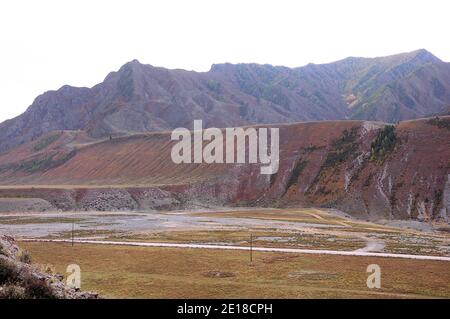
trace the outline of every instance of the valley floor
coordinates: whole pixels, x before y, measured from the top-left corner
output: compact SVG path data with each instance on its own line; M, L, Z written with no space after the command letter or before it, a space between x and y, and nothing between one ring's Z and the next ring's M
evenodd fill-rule
M289 254L262 252L254 252L253 262L249 262L249 252L227 250L164 248L134 247L111 245L76 244L72 246L66 243L27 243L20 244L32 253L36 262L43 264L52 264L57 272L64 273L68 264L77 263L81 268L82 290L96 290L105 298L442 298L450 298L450 273L448 269L448 262L343 256ZM381 289L368 289L366 283L368 274L366 270L369 264L378 264L381 268Z
M64 273L67 265L75 263L82 267L82 290L94 290L107 297L170 298L199 298L206 297L229 298L251 298L376 297L412 298L417 297L450 297L450 234L446 231L433 231L431 225L427 232L355 220L338 211L307 208L272 209L268 208L220 208L191 211L143 212L82 212L0 213L0 232L14 236L21 241L20 245L30 251L37 264L52 264L57 272ZM368 275L366 269L369 264L379 264L383 276L381 289L368 289L366 283ZM250 242L254 249L250 263ZM447 230L446 225L440 225L441 230Z

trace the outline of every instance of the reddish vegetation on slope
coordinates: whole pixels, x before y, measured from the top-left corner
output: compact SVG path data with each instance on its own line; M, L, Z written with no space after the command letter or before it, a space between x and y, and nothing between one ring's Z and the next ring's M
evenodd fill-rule
M23 196L44 198L61 208L89 208L90 203L98 201L101 196L110 209L129 209L152 206L148 202L178 205L195 201L207 203L266 205L314 205L340 208L362 217L383 217L431 219L447 220L449 211L450 185L448 179L450 168L450 130L444 125L436 125L429 119L403 122L395 126L395 142L391 149L386 147L378 156L373 155L374 142L384 129L384 123L357 121L342 121L316 122L280 125L280 167L278 173L270 176L260 174L259 165L217 164L174 164L170 159L171 142L169 133L143 134L94 142L86 139L82 132L64 132L58 140L39 151L35 151L34 142L21 146L0 157L1 197ZM442 118L439 123L448 123L450 118ZM57 154L49 161L45 161L49 154ZM60 205L58 198L65 198L65 205ZM48 190L42 189L42 185L50 185ZM56 192L61 195L52 197Z

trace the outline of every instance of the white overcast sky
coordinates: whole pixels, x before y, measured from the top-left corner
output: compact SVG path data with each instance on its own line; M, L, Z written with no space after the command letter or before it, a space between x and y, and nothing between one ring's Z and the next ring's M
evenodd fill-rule
M65 84L90 87L102 81L109 72L134 59L157 66L203 71L207 71L213 63L233 62L254 62L295 67L307 64L329 62L349 56L380 56L426 48L444 61L450 61L450 1L446 0L312 0L308 1L218 0L128 0L124 1L104 0L16 0L0 2L0 121L19 115L30 105L36 96L46 91L56 89Z

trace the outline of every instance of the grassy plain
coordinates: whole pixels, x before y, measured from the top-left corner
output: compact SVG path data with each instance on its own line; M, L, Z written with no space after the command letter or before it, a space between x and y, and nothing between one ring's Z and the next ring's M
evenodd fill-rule
M80 265L82 272L82 290L96 290L105 298L294 298L403 298L450 297L450 274L448 262L344 256L308 255L254 252L252 264L249 260L249 252L200 249L158 248L79 244L72 247L68 244L60 243L38 243L24 242L19 245L30 252L37 264L52 264L58 273L65 273L66 266L73 263ZM374 263L380 265L382 274L381 289L368 289L366 285L367 276L366 269L368 265Z

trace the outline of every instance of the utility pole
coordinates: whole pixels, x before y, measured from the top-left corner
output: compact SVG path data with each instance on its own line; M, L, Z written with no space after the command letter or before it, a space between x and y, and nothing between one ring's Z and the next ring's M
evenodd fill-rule
M73 248L74 244L74 223L72 223L72 234L71 238L72 236L72 240L71 243Z
M252 241L253 243L253 237L251 232L250 237L250 261L252 264L253 255L252 257L253 249L253 245Z

